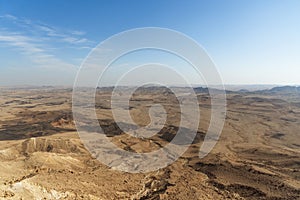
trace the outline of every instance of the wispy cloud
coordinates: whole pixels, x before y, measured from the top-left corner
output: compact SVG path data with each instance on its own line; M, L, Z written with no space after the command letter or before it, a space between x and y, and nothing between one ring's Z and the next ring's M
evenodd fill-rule
M34 21L27 19L21 18L11 15L6 15L0 16L0 25L2 21L11 25L7 27L3 26L0 29L0 44L9 46L14 48L22 54L28 56L32 61L34 63L39 66L46 67L65 68L70 69L76 67L67 61L58 58L53 50L53 49L57 49L58 45L61 48L74 48L79 50L82 49L91 49L94 43L85 37L84 37L86 33L84 31L74 30L68 30L55 27L44 23L39 21Z
M0 16L0 18L4 18L12 20L17 20L17 17L16 17L12 15L7 14L5 15Z
M86 32L77 30L68 30L49 25L43 22L39 21L34 21L27 19L23 18L19 18L15 16L7 14L8 15L4 15L0 16L0 19L8 20L17 25L18 26L23 28L23 31L34 33L41 35L48 36L49 38L47 39L56 40L56 42L62 41L60 42L66 42L74 45L79 44L92 45L94 42L84 37L86 34Z
M43 49L38 47L38 45L34 44L34 40L31 38L21 35L15 33L7 32L2 32L4 31L0 32L0 41L15 47L22 51L24 53L41 53L45 51Z
M86 32L80 31L71 31L70 33L74 35L76 35L81 36L86 34Z
M6 33L2 31L1 33L0 31L0 42L5 43L5 44L13 47L17 50L22 54L28 57L32 62L33 63L40 67L52 68L59 69L75 69L75 66L67 62L57 58L57 57L47 52L48 51L44 48L42 44L37 43L37 41L29 37L24 36L19 34L11 33Z

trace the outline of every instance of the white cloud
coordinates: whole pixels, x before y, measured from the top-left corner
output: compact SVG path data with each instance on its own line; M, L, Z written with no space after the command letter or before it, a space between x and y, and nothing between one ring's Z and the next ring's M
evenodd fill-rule
M23 55L27 56L36 66L49 68L74 70L77 68L68 62L63 60L56 57L53 53L58 46L63 46L64 48L85 49L91 48L91 44L93 44L93 42L83 37L85 34L85 32L76 30L65 30L54 27L41 22L34 22L28 19L21 18L11 15L4 15L0 16L0 20L6 20L6 22L11 22L12 26L4 27L2 26L0 29L0 44L12 47L19 51ZM11 31L12 27L18 28Z
M38 45L35 45L33 39L25 36L13 33L1 32L0 33L0 42L3 42L7 44L15 47L22 51L24 53L41 53L45 51L43 49L38 47Z
M75 66L55 57L55 56L49 53L43 48L42 44L38 44L35 40L29 37L23 36L24 35L6 33L2 31L1 33L0 31L0 42L5 44L16 48L22 54L26 55L32 62L40 67L52 68L59 69L75 69Z
M0 16L0 18L3 18L13 20L17 20L17 18L16 17L12 15L6 14L7 15Z
M34 21L27 19L23 18L19 18L15 16L7 14L8 15L4 15L0 16L0 20L2 17L2 19L10 21L20 27L21 27L24 32L30 33L34 33L34 35L47 36L48 36L48 40L54 40L57 42L68 43L69 45L73 45L84 44L85 46L89 46L94 44L94 42L84 37L85 33L84 31L74 30L70 30L64 29L49 25L43 22L38 21Z
M81 36L86 34L86 32L82 31L70 31L71 34Z

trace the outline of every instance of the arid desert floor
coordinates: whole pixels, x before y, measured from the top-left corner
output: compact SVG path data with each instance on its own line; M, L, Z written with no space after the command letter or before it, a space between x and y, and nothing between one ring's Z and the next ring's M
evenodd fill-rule
M193 143L188 149L176 162L158 171L146 173L131 173L121 172L109 167L92 157L80 140L74 124L72 112L72 89L63 88L40 87L42 88L0 88L0 199L102 199L106 200L111 199L212 199L278 199L295 200L300 199L300 93L281 93L281 91L265 92L227 92L227 110L224 128L220 138L213 150L203 160L198 157L200 147L209 125L210 113L210 99L208 94L201 90L197 92L201 114L201 119L197 135ZM110 107L110 90L98 90L96 97L96 107L100 125L111 141L124 150L141 153L150 152L160 148L165 145L175 136L180 120L180 111L178 101L167 89L153 89L137 91L130 101L130 114L137 125L144 126L149 124L149 105L162 103L167 111L167 119L165 127L156 135L147 139L132 137L122 131L114 122Z

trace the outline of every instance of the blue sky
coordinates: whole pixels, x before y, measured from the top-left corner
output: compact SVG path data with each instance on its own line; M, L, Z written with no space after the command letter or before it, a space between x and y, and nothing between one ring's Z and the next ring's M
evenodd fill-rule
M28 1L0 0L0 85L72 85L77 71L81 63L90 51L94 47L100 42L114 34L134 28L153 26L173 29L181 32L191 37L204 47L216 64L225 84L300 84L300 1L255 0L235 1L231 0L223 1L172 1L168 0L138 1L107 1L50 0L46 1L32 0Z

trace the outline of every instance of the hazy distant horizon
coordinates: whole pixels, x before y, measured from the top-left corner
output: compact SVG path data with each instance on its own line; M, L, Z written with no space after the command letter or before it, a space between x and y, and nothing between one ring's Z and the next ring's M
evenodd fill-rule
M243 90L254 91L262 90L271 89L275 87L292 86L300 87L300 84L292 84L288 85L282 84L225 84L224 86L226 90L233 91ZM25 88L23 89L32 88L57 88L72 89L74 85L0 85L0 89L3 88L16 88L20 89ZM208 87L204 85L200 85L194 84L191 86L194 88L201 87L206 88ZM180 85L169 85L166 87L186 87L188 86ZM213 85L209 88L219 89L223 88L222 87L222 86ZM112 85L109 85L105 86L97 86L100 88L104 88L115 87ZM133 87L133 85L123 85L119 87Z

